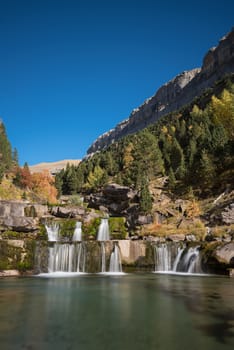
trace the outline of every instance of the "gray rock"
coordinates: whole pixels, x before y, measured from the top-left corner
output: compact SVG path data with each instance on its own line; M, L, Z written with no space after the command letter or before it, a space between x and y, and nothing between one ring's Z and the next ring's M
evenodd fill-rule
M25 216L30 217L36 217L40 218L46 215L48 215L48 207L47 205L37 204L32 204L34 205L29 205L24 208L24 212Z
M161 87L154 96L146 100L140 107L133 110L129 118L119 123L116 127L100 136L91 146L87 152L89 155L95 152L105 148L112 143L125 136L136 132L155 122L161 117L173 111L177 110L183 106L190 103L194 98L202 94L204 90L210 87L218 80L228 73L233 73L234 69L234 28L232 31L220 41L218 46L208 51L204 58L202 68L198 68L188 71L183 72Z
M0 201L0 217L6 217L10 216L23 217L24 215L24 208L25 208L27 204L22 202L12 201Z
M38 219L36 219L28 217L19 217L9 216L1 220L2 225L7 229L19 232L32 232L37 230L38 228Z
M221 218L223 223L229 225L234 223L234 203L231 203L229 206L225 207L223 211L221 213Z
M66 207L56 206L51 209L51 214L57 217L64 218L76 218L84 215L85 213L85 209L81 207Z
M137 195L137 192L133 190L126 186L122 186L118 184L112 183L113 184L109 184L104 188L103 193L104 196L109 199L122 202L127 200L132 199Z
M224 262L222 263L231 264L234 268L234 242L230 242L230 243L225 244L220 247L217 248L215 252L215 254L219 261Z
M151 215L139 215L137 219L137 224L142 225L149 224L153 222L153 216Z

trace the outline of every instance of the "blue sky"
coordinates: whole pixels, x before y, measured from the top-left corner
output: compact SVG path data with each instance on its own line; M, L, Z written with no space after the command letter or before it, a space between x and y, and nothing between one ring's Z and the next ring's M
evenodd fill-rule
M207 0L177 0L173 1L137 0L0 0L0 115L6 127L12 146L17 148L21 165L26 161L31 165L45 161L54 161L64 159L79 159L83 157L91 143L102 133L112 128L119 122L128 117L132 109L143 103L145 99L153 95L160 86L182 71L201 66L203 56L210 47L217 45L220 38L230 31L233 25L234 4L232 0L215 1Z

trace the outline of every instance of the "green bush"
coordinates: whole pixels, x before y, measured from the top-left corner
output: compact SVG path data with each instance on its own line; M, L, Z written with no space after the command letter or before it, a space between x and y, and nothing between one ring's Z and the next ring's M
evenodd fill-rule
M109 226L111 237L117 239L125 239L127 235L127 229L125 225L125 221L126 221L124 217L113 217L109 218Z

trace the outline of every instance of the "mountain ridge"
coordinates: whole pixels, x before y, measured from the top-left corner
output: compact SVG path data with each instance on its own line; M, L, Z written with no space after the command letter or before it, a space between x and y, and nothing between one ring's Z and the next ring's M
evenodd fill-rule
M189 103L197 96L201 95L205 89L210 88L218 80L222 78L227 74L234 72L234 28L220 40L218 45L208 50L203 59L203 63L201 68L196 68L188 71L184 71L160 87L153 96L149 98L141 105L133 110L129 117L118 124L112 129L99 136L88 149L87 154L90 155L105 148L107 146L123 137L136 132L155 122L163 116L169 113L177 110Z

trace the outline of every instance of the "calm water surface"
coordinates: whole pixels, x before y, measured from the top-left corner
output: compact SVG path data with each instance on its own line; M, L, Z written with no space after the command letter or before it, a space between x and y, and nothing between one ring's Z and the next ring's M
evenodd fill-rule
M0 349L5 350L92 350L147 350L151 349L160 350L223 350L234 349L234 280L223 277L198 277L145 274L130 274L122 276L115 276L87 275L65 278L13 278L0 280Z

